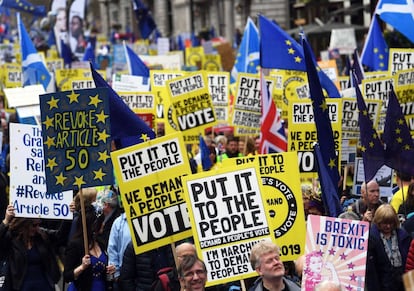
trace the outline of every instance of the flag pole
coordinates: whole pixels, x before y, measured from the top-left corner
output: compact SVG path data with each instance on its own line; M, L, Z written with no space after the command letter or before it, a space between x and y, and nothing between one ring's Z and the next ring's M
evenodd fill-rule
M81 214L82 224L83 234L84 250L86 256L89 252L88 240L87 233L87 228L85 212L85 205L82 188L80 188L79 193L80 202L81 206Z

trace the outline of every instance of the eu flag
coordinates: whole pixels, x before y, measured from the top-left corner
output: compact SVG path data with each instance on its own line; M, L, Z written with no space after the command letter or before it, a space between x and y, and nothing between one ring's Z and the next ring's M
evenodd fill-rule
M154 131L138 116L133 112L119 96L99 74L95 70L91 65L92 76L97 88L102 87L109 88L109 95L110 117L112 138L116 143L118 148L122 148L143 142L149 139L154 139L155 135Z
M324 164L329 174L330 179L335 187L337 187L340 179L338 168L338 160L335 149L335 142L331 122L329 116L328 108L317 73L317 71L313 61L312 50L305 37L302 40L307 71L310 93L314 115L314 117L317 133L317 138L319 143ZM337 196L337 189L335 193Z
M352 65L352 69L354 73L356 78L357 84L361 84L363 79L365 78L364 73L364 72L360 59L357 49L355 49L352 56L353 60Z
M383 141L385 145L385 151L386 165L400 172L408 174L414 175L414 146L408 126L394 90L392 89L389 94L388 106L387 109L383 135Z
M377 5L376 14L378 14L382 20L389 24L409 39L414 44L414 31L413 4L413 0L380 0Z
M0 6L5 8L9 8L24 12L35 15L35 16L39 16L41 17L46 16L47 12L45 6L41 5L36 6L25 0L3 0L0 2Z
M65 43L63 39L61 39L61 57L64 61L64 64L65 68L71 68L71 65L73 61L75 61L74 55L73 55L71 50L68 44Z
M260 41L260 66L263 68L269 68L302 71L306 71L306 65L304 59L303 49L292 37L273 22L261 15L259 15ZM335 85L323 71L318 68L317 75L323 88L327 91L329 97L339 98L340 94ZM312 60L314 67L316 65L312 52Z
M207 171L210 170L213 165L211 160L210 157L210 151L202 135L200 135L199 138L199 147L201 156L201 160L203 171Z
M139 0L132 0L133 2L133 7L137 21L138 21L138 29L139 27L140 34L143 39L147 39L156 28L156 24L149 10L146 5Z
M19 12L17 18L19 32L22 57L23 86L30 85L38 84L42 84L46 92L51 80L51 76L50 73L42 61L40 57L21 20Z
M130 74L136 76L140 76L149 78L150 77L150 73L148 68L145 64L133 50L124 42L124 44L123 42L127 62L128 68Z
M90 62L93 67L93 68L97 68L95 52L95 46L93 41L89 41L87 46L85 50L85 52L83 56L83 61L87 61Z
M378 170L385 164L384 153L384 148L382 143L374 127L369 115L364 99L357 83L356 76L352 73L354 87L356 91L356 95L359 113L359 120L360 136L361 150L363 161L365 178L365 182L372 180L375 176Z
M260 47L259 34L257 28L251 19L252 18L248 18L247 22L242 39L235 62L234 66L231 72L231 78L230 82L233 83L237 81L237 76L239 72L244 73L250 73L255 74L258 72L258 68L260 60Z
M323 156L322 150L318 144L314 144L314 154L315 154L318 167L318 172L319 180L321 187L321 193L322 199L325 209L327 212L328 216L333 217L337 217L342 211L342 209L337 192L337 186L333 182L330 177L330 169L326 165L324 161Z
M388 62L389 56L388 47L383 36L383 35L377 18L375 14L372 19L368 33L361 56L361 63L366 66L373 71L388 71Z

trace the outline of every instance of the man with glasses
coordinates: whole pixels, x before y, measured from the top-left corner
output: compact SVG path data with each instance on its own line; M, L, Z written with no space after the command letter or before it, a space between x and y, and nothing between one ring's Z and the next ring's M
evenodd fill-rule
M207 279L207 274L206 267L203 261L199 259L195 256L184 256L178 268L178 274L182 289L186 291L205 291L205 286Z

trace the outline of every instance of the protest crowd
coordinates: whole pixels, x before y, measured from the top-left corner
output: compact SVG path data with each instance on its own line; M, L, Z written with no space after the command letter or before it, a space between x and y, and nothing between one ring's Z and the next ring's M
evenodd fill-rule
M108 40L78 14L73 15L60 6L43 21L34 22L29 31L17 13L17 28L1 31L0 57L2 90L0 168L0 290L139 291L229 291L414 290L414 143L412 139L414 115L412 48L387 48L375 14L363 49L343 58L347 64L339 77L335 58L327 63L317 62L306 36L297 41L274 22L259 14L256 25L250 17L235 46L212 35L185 40L164 38L158 35L155 23L141 33L142 39L122 38L115 32ZM229 53L236 60L229 69L224 67ZM141 19L151 17L146 8L140 7ZM379 0L378 17L385 10Z

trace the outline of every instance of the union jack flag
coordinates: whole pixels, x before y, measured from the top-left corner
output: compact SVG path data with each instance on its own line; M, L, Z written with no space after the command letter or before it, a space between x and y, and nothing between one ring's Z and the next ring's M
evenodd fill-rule
M265 78L263 77L263 73L260 74L261 88L262 115L261 122L261 130L260 149L259 147L260 154L265 154L281 152L287 152L287 140L284 129L280 114L272 98L269 93Z

